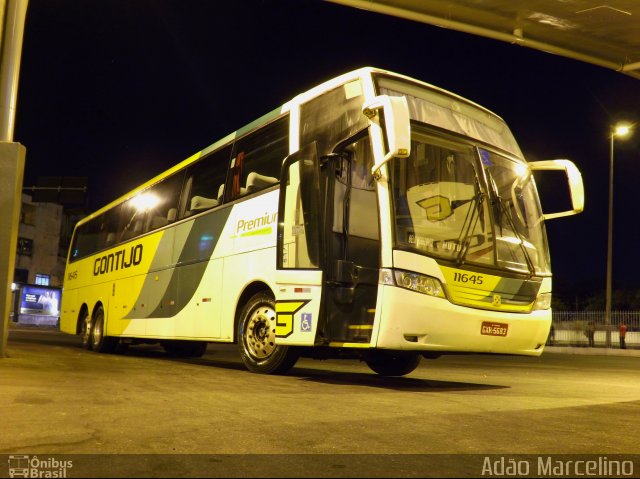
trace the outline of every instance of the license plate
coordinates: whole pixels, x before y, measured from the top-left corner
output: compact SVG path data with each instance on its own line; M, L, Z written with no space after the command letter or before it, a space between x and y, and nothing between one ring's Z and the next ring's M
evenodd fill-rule
M488 322L483 322L481 326L481 335L500 336L506 336L508 329L508 324L504 323Z

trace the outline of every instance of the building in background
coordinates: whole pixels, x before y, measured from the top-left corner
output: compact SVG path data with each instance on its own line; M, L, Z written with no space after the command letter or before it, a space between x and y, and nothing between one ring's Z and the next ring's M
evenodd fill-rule
M34 203L30 196L23 193L16 261L16 269L14 279L15 283L29 284L60 287L62 285L65 265L65 255L60 251L63 220L63 205L51 203Z
M57 325L59 317L59 307L64 276L66 257L74 226L85 214L84 208L76 205L84 202L84 194L77 200L52 196L50 192L53 188L43 188L39 191L35 191L33 195L23 194L15 265L14 282L12 286L13 296L11 319L14 323L45 325Z

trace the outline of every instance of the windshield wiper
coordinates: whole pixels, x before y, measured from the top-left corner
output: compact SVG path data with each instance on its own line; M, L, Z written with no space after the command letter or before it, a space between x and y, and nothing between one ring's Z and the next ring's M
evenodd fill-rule
M491 190L492 190L493 201L497 203L499 209L496 213L495 217L500 229L501 237L503 227L501 219L504 216L507 220L509 226L518 240L519 245L522 252L530 274L532 277L535 273L535 267L525 246L525 240L522 235L518 230L510 210L506 208L504 202L509 201L503 199L498 192L496 183L491 175L490 171L486 170L487 174L490 179Z
M456 260L457 265L460 266L464 261L469 250L470 238L470 233L474 231L479 219L484 232L484 218L482 205L484 200L485 194L481 191L478 178L476 175L474 184L475 194L470 200L464 200L455 206L457 207L472 201L471 207L467 213L467 216L463 225L463 233L459 236L458 243L461 247Z

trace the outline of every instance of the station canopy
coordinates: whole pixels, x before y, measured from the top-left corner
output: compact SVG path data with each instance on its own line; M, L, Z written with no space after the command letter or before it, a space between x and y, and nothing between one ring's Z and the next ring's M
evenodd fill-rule
M640 0L328 0L336 3L487 37L557 54L615 70L636 78L640 79Z

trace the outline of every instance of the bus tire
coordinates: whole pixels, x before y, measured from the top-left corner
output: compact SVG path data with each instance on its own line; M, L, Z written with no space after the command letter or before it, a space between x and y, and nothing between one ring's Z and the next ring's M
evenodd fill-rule
M263 291L252 296L243 308L240 314L237 333L239 352L244 365L249 371L266 374L280 374L284 373L294 366L298 358L298 351L294 348L275 344L275 331L276 323L275 300L271 294Z
M105 331L104 311L102 306L98 306L94 314L91 329L91 350L101 353L113 353L115 350L118 343L118 338L106 336Z
M83 309L79 321L80 326L80 330L81 344L84 349L88 350L92 350L91 335L91 330L92 324L91 317L86 309Z
M410 373L416 369L420 363L421 357L419 353L384 352L378 351L364 361L376 373L383 376L403 376Z

